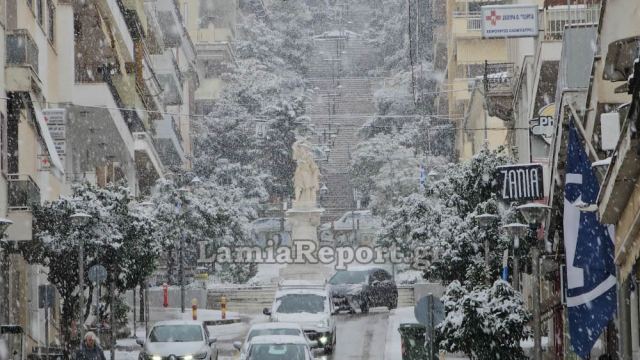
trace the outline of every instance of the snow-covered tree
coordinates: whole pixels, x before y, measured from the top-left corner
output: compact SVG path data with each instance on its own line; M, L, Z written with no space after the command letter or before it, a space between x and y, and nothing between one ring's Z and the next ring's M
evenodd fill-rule
M155 267L155 262L161 250L161 245L156 241L155 230L155 223L142 208L132 201L128 188L120 185L110 185L105 188L97 188L89 184L78 184L73 187L72 195L33 208L34 222L33 229L34 241L26 243L20 247L23 256L29 263L42 265L48 268L48 281L55 286L63 300L62 313L62 328L65 335L65 339L69 340L69 329L79 306L79 291L88 292L89 296L84 313L86 320L91 304L92 284L85 277L85 289L79 289L78 267L79 261L78 253L80 240L84 245L84 264L86 277L90 267L97 264L103 265L108 271L107 283L113 282L118 293L135 287L151 274ZM72 225L70 216L78 211L91 215L89 223L81 228Z
M434 249L430 258L431 266L424 272L427 277L439 280L444 284L457 280L465 284L485 283L496 279L499 275L503 251L509 246L510 239L501 233L500 227L506 221L497 221L488 228L480 228L474 216L486 213L513 217L512 213L506 214L496 201L493 190L496 167L507 163L511 160L501 152L484 149L470 160L459 164L450 164L437 170L442 174L442 178L436 181L428 179L425 194L414 194L398 200L398 205L391 208L383 218L383 227L380 233L379 242L384 245L397 247L409 251L419 246ZM487 270L485 258L485 244L489 245L489 266Z
M502 280L494 281L492 286L481 286L469 291L457 281L452 282L448 287L442 299L445 307L445 320L437 326L440 348L450 352L464 352L470 359L485 360L508 359L526 359L519 342L529 336L531 331L527 325L531 318L531 314L526 310L520 293L513 290L510 285Z
M159 179L152 195L154 206L153 215L159 225L159 237L167 250L165 258L171 283L178 283L176 270L179 265L179 249L183 246L183 259L188 266L197 266L199 243L205 241L208 252L215 253L223 246L228 248L252 245L249 224L257 216L254 204L248 201L241 187L232 185L223 186L213 181L205 179L200 185L194 186L188 191L179 191L180 187L185 186L191 178L187 175L176 182L164 179ZM214 262L207 265L213 274L223 279L241 283L255 275L256 265L248 263L233 263L224 265Z

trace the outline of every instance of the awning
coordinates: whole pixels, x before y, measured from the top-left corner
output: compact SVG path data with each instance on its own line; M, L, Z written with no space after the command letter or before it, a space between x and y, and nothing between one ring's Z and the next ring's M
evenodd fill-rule
M54 169L58 174L56 175L63 176L64 174L64 166L57 153L54 142L50 134L48 126L44 118L41 107L37 100L29 93L29 98L33 108L36 119L41 135L44 140L48 153L49 153L50 161Z

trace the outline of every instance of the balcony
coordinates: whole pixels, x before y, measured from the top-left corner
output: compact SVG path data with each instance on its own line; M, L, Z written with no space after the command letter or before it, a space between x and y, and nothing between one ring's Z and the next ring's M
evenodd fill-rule
M8 174L8 218L15 223L7 229L7 238L16 241L27 241L32 239L32 223L33 217L31 212L32 206L40 204L40 189L33 179L29 175L17 174Z
M125 16L125 19L134 37L138 39L142 37L147 31L147 26L148 22L144 8L144 0L121 0Z
M28 31L24 29L18 29L6 34L6 83L8 91L33 92L39 92L42 87L41 81L38 75L39 69L39 60L38 62L39 52L38 47Z
M8 174L8 211L23 210L29 210L33 207L31 206L40 204L40 189L33 179L29 175L15 174Z
M545 9L541 12L540 21L540 28L544 30L544 40L562 40L564 31L566 25L577 24L598 24L600 15L600 7L598 3L592 6L574 5L570 7L564 6L558 6Z
M473 37L477 38L481 37L482 23L482 18L480 12L453 12L452 29L454 36L461 37Z
M186 162L185 153L182 144L182 137L178 126L173 116L165 115L162 120L154 122L156 126L156 134L154 140L155 147L163 164L169 165L179 166Z
M165 44L172 47L176 47L180 45L185 34L184 33L183 20L176 0L157 0L156 5L156 9L158 17L158 20L162 28L163 37Z
M165 105L179 105L183 103L183 95L182 86L183 78L172 51L167 49L162 55L151 55L151 60L156 73L156 75L163 89L163 98Z
M138 186L142 194L148 194L158 178L164 175L164 168L161 159L149 134L145 132L137 132L133 133L135 150L135 160L137 176Z

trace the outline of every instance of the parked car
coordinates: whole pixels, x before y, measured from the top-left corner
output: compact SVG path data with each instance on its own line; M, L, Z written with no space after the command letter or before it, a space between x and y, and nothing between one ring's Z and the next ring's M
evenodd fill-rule
M139 360L218 360L218 350L215 344L217 339L210 337L209 332L202 322L198 321L177 321L161 321L156 323L152 328L146 341L139 339L136 342L144 348L139 355Z
M233 343L233 346L240 351L239 360L245 360L247 357L247 351L251 340L256 337L261 336L277 335L298 336L308 341L310 346L314 344L306 336L300 324L279 322L277 323L270 322L272 323L264 323L252 325L248 332L243 342L237 341Z
M338 311L345 310L355 314L356 309L360 309L362 313L367 313L371 307L378 307L383 306L389 309L396 309L398 300L398 291L397 286L391 275L385 269L374 267L368 268L355 268L337 271L329 280L329 290L331 294L332 302Z
M313 360L314 358L307 340L299 336L292 336L280 335L278 336L258 336L252 339L249 345L247 356L247 360Z
M332 353L336 343L336 325L333 317L334 309L329 293L324 286L306 286L302 285L296 286L290 286L278 289L271 309L267 308L263 309L264 314L270 316L271 322L280 322L297 323L302 327L308 339L312 341L317 341L317 347L322 347L327 355Z

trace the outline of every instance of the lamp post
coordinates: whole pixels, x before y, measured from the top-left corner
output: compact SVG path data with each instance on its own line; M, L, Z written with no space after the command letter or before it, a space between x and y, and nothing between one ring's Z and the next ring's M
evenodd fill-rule
M520 238L526 236L528 226L524 224L518 223L510 223L512 224L503 225L502 227L508 235L510 235L513 239L513 280L512 285L515 290L520 291L519 280L519 256L518 251L520 243Z
M145 279L144 284L141 284L140 305L140 322L144 321L145 325L145 336L147 336L149 332L148 322L149 318L148 284L148 280ZM140 207L146 211L150 209L155 205L149 201L145 201L138 204ZM134 323L135 321L135 311L134 313ZM136 337L135 330L133 336Z
M78 265L79 289L79 313L78 318L79 320L78 324L80 333L80 342L82 342L84 338L84 309L85 305L84 292L84 243L81 236L78 236L79 247L78 254ZM70 216L72 224L76 229L82 227L88 223L92 217L91 215L81 212L77 212Z
M0 314L0 320L5 323L9 323L9 306L10 302L9 295L9 261L8 252L3 252L2 257L2 264L0 264L0 272L2 284L0 290L3 294L2 299L2 305L1 307L2 311ZM0 240L4 237L5 233L8 228L14 222L9 219L4 218L0 218Z
M531 254L533 265L533 274L534 278L533 287L534 344L534 360L542 360L541 335L541 320L540 297L540 263L539 265L540 251L537 236L537 231L545 219L550 209L549 206L537 203L531 203L523 205L517 207L529 225L532 248L531 246Z
M179 270L180 286L181 308L181 312L185 314L185 292L184 269L184 258L185 236L184 232L180 235L179 256ZM184 222L184 217L187 212L184 205L187 205L186 194L191 193L191 188L199 186L202 182L196 175L190 182L190 186L184 186L178 189L180 196L180 220Z
M474 218L482 229L487 230L499 219L498 215L485 213L480 215L476 215ZM489 274L490 267L490 263L489 240L485 230L484 242L485 254L485 260L487 271L487 275ZM491 279L487 276L488 282Z

